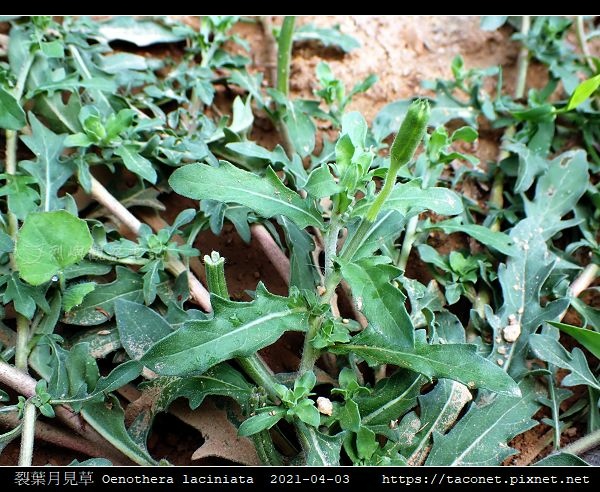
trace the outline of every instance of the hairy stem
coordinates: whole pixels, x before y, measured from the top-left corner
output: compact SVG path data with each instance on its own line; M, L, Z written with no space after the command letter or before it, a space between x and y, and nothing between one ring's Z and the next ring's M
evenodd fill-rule
M277 388L280 384L275 377L273 372L259 354L255 354L248 357L241 357L236 360L245 373L258 385L264 389L274 403L278 403L280 400L277 392Z
M324 318L320 317L314 317L310 320L309 327L305 336L300 364L299 367L299 376L314 369L315 364L320 355L320 351L313 346L311 341L316 336L320 329Z

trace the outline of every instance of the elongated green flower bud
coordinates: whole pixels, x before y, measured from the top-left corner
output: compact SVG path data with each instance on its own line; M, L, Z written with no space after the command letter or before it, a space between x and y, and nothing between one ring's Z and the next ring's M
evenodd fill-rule
M373 223L385 201L391 193L399 170L411 160L426 131L430 113L430 107L428 101L424 99L417 99L411 103L405 117L390 149L390 166L382 188L366 214L366 220Z
M425 133L430 115L430 109L429 102L424 99L417 99L411 103L404 119L391 147L390 154L390 171L388 178L393 177L395 178L400 168L408 163L413 156Z

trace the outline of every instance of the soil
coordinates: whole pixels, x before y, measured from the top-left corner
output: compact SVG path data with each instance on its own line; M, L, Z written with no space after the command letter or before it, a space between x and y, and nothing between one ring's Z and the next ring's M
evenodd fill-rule
M327 60L335 74L345 82L348 89L371 74L376 74L380 80L367 93L358 95L348 109L362 112L370 122L384 105L399 99L427 93L420 87L421 81L451 77L450 66L454 56L462 55L466 67L503 66L505 84L510 89L514 77L517 46L510 39L511 31L508 27L492 33L479 30L479 18L460 16L316 16L298 18L298 24L314 23L320 26L340 25L342 31L357 38L363 46L348 54L307 41L294 47L291 74L291 91L294 97L312 98L316 88L315 68L320 61ZM206 231L199 238L196 245L204 255L214 249L226 258L226 273L232 297L238 300L248 300L247 292L255 289L260 278L272 293L285 294L288 289L273 266L254 243L244 244L231 225L225 225L220 237ZM228 463L220 458L206 458L193 462L191 456L202 443L202 435L169 415L158 420L150 440L151 451L156 458L165 457L175 464L190 465ZM273 52L266 49L265 36L261 23L246 23L237 27L239 35L250 42L254 70L264 71L267 82L273 69ZM298 352L300 338L291 335L263 353L275 371L292 372L298 359L289 355ZM76 458L82 460L87 457L37 441L34 464L67 464ZM537 449L540 438L548 429L541 426L511 442L529 461L547 450ZM475 150L483 162L497 155L499 134L485 131ZM259 118L253 136L263 145L273 147L277 142L278 136L268 121ZM183 209L195 204L177 197L162 197L168 209L162 216L169 222ZM432 237L433 243L452 249L469 247L469 243L460 234L449 237ZM431 274L418 261L410 261L408 275L426 282ZM541 86L546 79L543 70L535 65L530 69L529 86ZM19 447L14 442L0 457L0 464L15 464ZM524 460L517 458L506 463L523 464ZM478 193L474 184L466 193ZM280 18L272 17L273 24L280 24ZM569 440L577 436L564 436ZM185 19L193 24L195 19Z

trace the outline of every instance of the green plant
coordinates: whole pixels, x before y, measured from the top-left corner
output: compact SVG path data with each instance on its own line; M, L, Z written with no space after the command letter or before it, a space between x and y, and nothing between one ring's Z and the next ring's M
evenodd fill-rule
M293 41L313 40L348 52L358 44L335 28L295 27L295 18L285 18L279 31L262 19L280 49L276 75L265 90L261 74L251 74L245 42L231 30L241 18L208 16L195 29L171 20L118 18L98 23L89 19L13 18L7 60L0 65L0 125L6 132L0 226L0 293L7 323L0 323L0 382L21 394L17 402L0 407L0 413L15 414L20 425L0 437L0 449L22 432L21 465L31 464L36 415L62 419L82 436L77 449L121 464L125 457L141 465L159 464L147 447L155 417L182 396L193 410L218 397L222 417L265 464L355 465L497 465L514 453L509 441L539 423L533 418L542 406L557 450L563 430L581 421L597 432L600 383L583 350L563 348L556 326L597 356L598 311L578 297L597 276L598 191L590 174L597 173L597 65L584 49L582 59L565 40L571 21L551 18L487 19L486 27L515 23L522 46L515 97L503 93L500 69L468 69L460 57L451 65L453 79L428 83L435 96L394 102L381 109L370 128L361 113L345 111L353 97L369 89L377 80L370 76L348 91L326 63L317 65L318 99L298 100L288 88ZM254 239L288 284L287 293L274 294L261 276L244 300L232 289L226 256L204 248L204 231L220 234L228 221L246 243ZM264 351L292 332L303 341L293 373L274 372ZM483 164L471 152L482 120L505 132L497 161ZM139 45L183 41L182 56L157 58L113 51L109 43L117 39ZM281 144L270 150L251 140L255 115L270 118L280 134ZM548 86L523 93L529 56L548 66ZM163 217L170 193L193 200L194 206ZM570 386L588 387L581 404L565 409ZM560 323L571 305L591 330ZM442 254L433 239L454 236L462 246ZM426 284L411 276L411 268L428 263L433 279ZM216 95L224 87L235 91L230 112L218 104ZM477 180L490 192L478 200L463 192ZM114 393L133 394L129 385L138 385L131 412ZM319 130L324 122L340 132L332 137ZM590 265L579 264L587 249L592 253ZM484 89L494 80L495 96ZM559 382L558 369L571 372ZM112 364L96 362L112 354ZM87 425L74 425L76 413Z

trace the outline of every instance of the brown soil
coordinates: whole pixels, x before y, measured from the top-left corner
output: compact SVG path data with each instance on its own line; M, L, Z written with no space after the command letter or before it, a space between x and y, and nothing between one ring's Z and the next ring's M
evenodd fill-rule
M295 46L291 74L291 92L296 97L312 98L316 88L315 68L322 59L330 64L335 74L345 82L348 89L374 72L380 80L365 94L358 95L348 109L361 111L370 122L384 105L399 99L422 94L421 81L450 76L450 63L455 56L462 55L467 67L485 67L501 64L504 68L504 80L509 89L512 84L517 47L509 38L511 31L507 28L494 32L480 31L478 17L454 16L315 16L297 18L300 25L311 22L321 26L340 25L343 32L350 34L361 42L362 47L346 55L334 49L323 47L315 43L305 43ZM248 300L246 291L255 289L260 278L273 293L285 294L288 288L254 242L245 244L230 225L226 224L220 237L206 231L200 236L196 246L205 254L214 249L226 258L226 273L233 299ZM174 417L165 417L160 421L150 439L151 450L156 458L167 457L172 463L183 465L218 464L219 459L191 461L191 454L203 443L199 433L183 428L186 424L174 423ZM240 35L250 42L254 69L267 72L264 79L269 80L273 53L267 50L262 26L257 23L240 25L237 29ZM289 355L298 352L299 337L290 336L262 354L276 371L293 371L298 361ZM34 464L67 464L75 458L82 460L86 457L44 444L37 443ZM253 136L264 145L271 147L277 143L277 136L270 123L259 118ZM496 133L491 132L478 143L477 152L483 161L494 158L498 150ZM527 450L535 447L540 437L547 429L538 428L514 440L512 445L527 454ZM179 211L195 204L175 196L163 199L168 207L163 217L170 222ZM454 234L451 238L433 237L432 243L444 244L452 249L470 247L464 237ZM421 263L410 261L408 274L425 282L431 276ZM18 453L17 445L13 443L0 457L0 464L15 464ZM545 78L542 68L533 66L529 81L529 86L541 86ZM279 24L282 19L273 17L272 24Z

